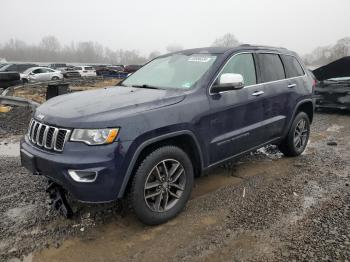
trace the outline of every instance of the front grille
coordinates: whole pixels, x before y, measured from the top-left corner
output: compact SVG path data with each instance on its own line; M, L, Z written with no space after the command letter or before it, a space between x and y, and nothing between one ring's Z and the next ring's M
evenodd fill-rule
M43 124L34 119L32 119L29 126L28 133L28 138L32 144L36 145L43 148L50 150L59 151L59 152L63 151L64 146L70 134L70 130L55 127Z

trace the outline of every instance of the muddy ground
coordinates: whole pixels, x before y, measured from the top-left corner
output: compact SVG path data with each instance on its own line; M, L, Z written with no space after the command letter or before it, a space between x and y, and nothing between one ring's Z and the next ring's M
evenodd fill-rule
M18 109L18 121L23 122L14 130L4 124L4 119L10 119L9 124L17 121L10 112L0 117L0 261L195 261L350 261L350 113L328 112L317 113L312 128L311 139L306 152L302 156L295 158L285 158L273 147L268 147L243 157L234 163L229 163L212 171L210 175L196 179L192 198L183 213L168 223L154 227L144 226L127 210L120 204L97 205L82 205L73 201L76 216L71 220L65 220L50 208L48 199L44 191L46 184L42 177L33 176L20 166L18 154L18 141L28 118Z

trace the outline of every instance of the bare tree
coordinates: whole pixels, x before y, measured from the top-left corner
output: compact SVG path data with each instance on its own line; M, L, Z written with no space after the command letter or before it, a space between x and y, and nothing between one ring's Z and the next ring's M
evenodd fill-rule
M29 45L20 40L12 39L3 44L0 44L0 56L10 61L19 61L23 62L27 61L34 62L61 62L72 63L76 62L87 63L99 63L122 64L142 64L146 62L148 58L139 54L138 50L125 50L121 49L117 50L112 50L103 46L96 42L88 41L75 43L73 42L69 45L62 46L56 37L52 36L44 36L38 45ZM158 56L160 53L155 51L150 54L150 57Z
M162 54L158 51L152 51L149 55L148 60L151 60L161 55Z
M237 39L233 34L229 33L228 33L223 36L219 38L218 38L213 42L212 46L223 47L235 47L241 44L239 42Z
M311 52L311 53L304 56L303 59L307 65L323 65L339 59L345 56L350 56L350 37L339 39L335 45L331 46L318 47Z
M167 52L172 53L170 52L175 52L180 51L184 49L183 46L182 46L178 44L171 44L170 46L169 44L166 48Z

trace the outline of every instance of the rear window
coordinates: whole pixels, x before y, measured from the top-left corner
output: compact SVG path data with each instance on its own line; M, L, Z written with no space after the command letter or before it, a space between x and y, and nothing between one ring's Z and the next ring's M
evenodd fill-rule
M284 61L286 72L287 77L290 78L295 77L302 76L305 74L304 71L299 62L295 57L287 55L284 56Z
M259 59L260 70L262 79L262 82L269 82L278 80L285 79L285 73L283 65L280 56L277 54L257 54L257 55Z

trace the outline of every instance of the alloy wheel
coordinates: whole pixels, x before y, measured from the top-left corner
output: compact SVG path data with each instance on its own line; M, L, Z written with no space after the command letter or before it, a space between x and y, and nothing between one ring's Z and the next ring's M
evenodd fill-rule
M305 119L301 119L296 126L294 134L294 144L298 151L302 149L306 146L309 130L308 131L308 126Z
M169 210L174 207L181 197L184 191L186 183L186 176L184 167L180 163L180 162L174 159L167 159L163 160L154 166L147 176L146 181L144 187L144 199L147 205L152 211L157 212L164 212Z

